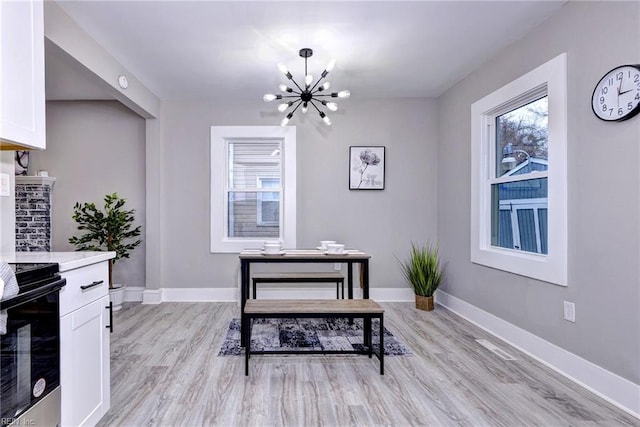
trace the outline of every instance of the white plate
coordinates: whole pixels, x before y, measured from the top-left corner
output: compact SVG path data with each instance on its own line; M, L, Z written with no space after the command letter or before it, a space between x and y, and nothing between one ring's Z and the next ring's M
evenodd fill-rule
M267 256L278 256L283 255L287 252L283 250L279 251L281 252L275 253L268 253L263 250L261 250L261 254Z
M322 251L326 251L326 248L321 248L323 247L320 246L316 247L316 249Z

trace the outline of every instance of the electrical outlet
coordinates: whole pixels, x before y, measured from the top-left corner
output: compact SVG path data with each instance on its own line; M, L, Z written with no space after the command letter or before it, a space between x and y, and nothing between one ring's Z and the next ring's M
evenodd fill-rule
M342 264L340 263L334 263L334 270L337 271L341 271L342 269Z
M3 173L1 174L0 175L0 196L4 197L8 197L11 195L10 188L10 175L8 174Z
M564 301L564 319L571 322L575 322L575 304L567 301Z

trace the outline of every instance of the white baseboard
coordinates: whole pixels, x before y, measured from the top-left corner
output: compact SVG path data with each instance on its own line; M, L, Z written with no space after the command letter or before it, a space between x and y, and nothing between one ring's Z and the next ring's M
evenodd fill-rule
M239 291L237 287L232 288L166 288L151 290L143 290L137 299L126 299L126 301L140 301L144 304L159 304L163 302L239 302ZM384 302L414 301L414 295L412 290L408 288L375 288L370 290L370 298ZM314 287L306 286L302 289L295 287L295 298L307 299L322 298L335 298L335 287ZM258 292L259 297L265 299L272 299L291 298L292 287L262 287ZM356 288L353 293L356 298L362 298L362 289Z
M154 289L150 290L146 289L143 293L142 305L143 304L160 304L162 301L162 291L159 289Z
M535 335L443 291L437 291L435 298L437 303L508 343L525 353L635 417L640 419L640 386L557 346Z
M143 293L146 289L143 287L134 287L128 286L125 288L124 295L124 301L127 302L139 302L143 301Z

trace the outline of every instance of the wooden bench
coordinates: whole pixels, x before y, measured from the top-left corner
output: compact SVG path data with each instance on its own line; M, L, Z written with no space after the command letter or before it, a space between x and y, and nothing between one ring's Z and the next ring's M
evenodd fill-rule
M245 375L248 376L250 354L368 354L371 359L373 353L371 319L379 319L379 346L377 356L380 362L380 375L384 375L384 332L383 319L384 309L377 303L370 299L349 299L327 300L309 299L297 300L293 299L275 300L246 300L242 322L246 332L245 353ZM251 350L251 331L253 319L264 318L341 318L344 317L364 318L364 345L367 350L318 350L296 351L292 350L258 351Z
M280 272L278 273L254 273L252 276L252 281L253 299L256 299L256 289L258 283L336 283L336 298L340 299L340 287L342 291L342 299L344 299L344 275L339 272Z

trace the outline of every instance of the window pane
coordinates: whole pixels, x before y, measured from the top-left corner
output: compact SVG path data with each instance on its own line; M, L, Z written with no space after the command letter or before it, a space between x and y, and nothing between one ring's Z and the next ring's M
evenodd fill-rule
M233 238L280 238L279 218L280 202L278 193L238 192L230 191L228 194L228 237ZM259 203L259 194L270 194L270 200L263 201Z
M533 209L517 209L518 225L518 229L520 236L520 249L529 252L538 252L537 247L536 230Z
M547 214L547 208L538 209L538 217L540 233L541 247L541 251L544 255L548 253L547 244L547 231L548 227Z
M492 245L502 247L537 253L547 253L547 200L548 183L547 178L541 178L493 185L492 186Z
M548 170L548 100L546 96L496 117L496 177L506 175L510 176L518 174L529 173L536 170Z
M265 180L274 179L279 184L281 176L281 150L279 141L235 141L228 144L228 154L229 158L228 163L228 187L231 189L253 189L259 187L259 179Z

